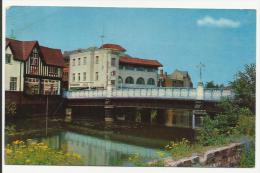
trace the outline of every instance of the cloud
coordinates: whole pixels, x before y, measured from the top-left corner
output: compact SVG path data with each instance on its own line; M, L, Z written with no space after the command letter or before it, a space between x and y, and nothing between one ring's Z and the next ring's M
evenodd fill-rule
M197 25L200 26L209 26L223 28L236 28L240 27L240 22L225 18L214 19L213 17L209 16L204 16L206 17L197 20Z

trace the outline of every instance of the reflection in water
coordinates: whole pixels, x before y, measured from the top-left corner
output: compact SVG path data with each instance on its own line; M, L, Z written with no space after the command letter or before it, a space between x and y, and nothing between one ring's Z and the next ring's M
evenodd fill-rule
M41 139L42 142L46 142L51 148L57 149L61 149L68 152L75 152L79 154L83 157L85 165L107 165L114 166L118 165L125 166L131 166L131 163L127 160L130 155L138 153L140 156L146 160L150 160L155 159L159 157L157 153L158 150L150 148L143 147L109 140L86 135L83 135L71 132L63 132L58 135Z

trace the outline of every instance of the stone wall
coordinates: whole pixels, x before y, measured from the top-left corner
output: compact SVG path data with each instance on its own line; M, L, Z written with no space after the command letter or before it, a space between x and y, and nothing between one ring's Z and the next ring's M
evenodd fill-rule
M169 158L165 159L165 166L176 167L239 167L239 164L244 143L233 143L228 146L222 147L207 151L207 152L201 155L195 155L191 157L181 159L176 161Z

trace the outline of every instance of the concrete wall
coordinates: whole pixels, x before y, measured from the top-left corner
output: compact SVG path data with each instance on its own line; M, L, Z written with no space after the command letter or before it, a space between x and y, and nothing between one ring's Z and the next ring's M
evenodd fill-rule
M239 163L241 158L242 149L244 144L242 143L234 143L227 146L218 148L210 150L205 153L201 155L197 155L190 157L181 159L176 161L177 160L172 160L172 158L165 159L165 166L178 167L239 167Z
M10 91L10 78L12 77L16 77L17 79L17 86L16 91L23 91L23 87L24 79L23 75L24 73L24 63L20 61L14 60L14 57L11 50L9 46L6 49L6 54L11 54L11 63L9 64L5 64L5 89L6 91ZM21 86L21 88L19 87ZM21 85L20 84L21 82Z

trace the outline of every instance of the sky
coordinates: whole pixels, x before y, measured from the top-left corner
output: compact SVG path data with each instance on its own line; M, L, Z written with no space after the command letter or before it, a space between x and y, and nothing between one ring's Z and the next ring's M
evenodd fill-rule
M9 8L6 12L6 37L10 37L13 34L17 40L38 40L41 45L53 48L58 48L65 51L96 46L100 47L102 43L101 36L104 32L104 43L111 43L118 44L127 49L126 53L134 57L149 59L155 59L162 63L164 71L170 74L176 69L181 70L188 71L195 86L199 80L199 69L196 67L201 61L205 66L202 71L202 81L205 83L209 81L213 81L218 84L227 84L234 79L235 75L239 70L243 70L244 64L255 63L256 59L256 10L208 9L177 9L169 8L165 9L155 8L114 8L80 7L16 7Z

